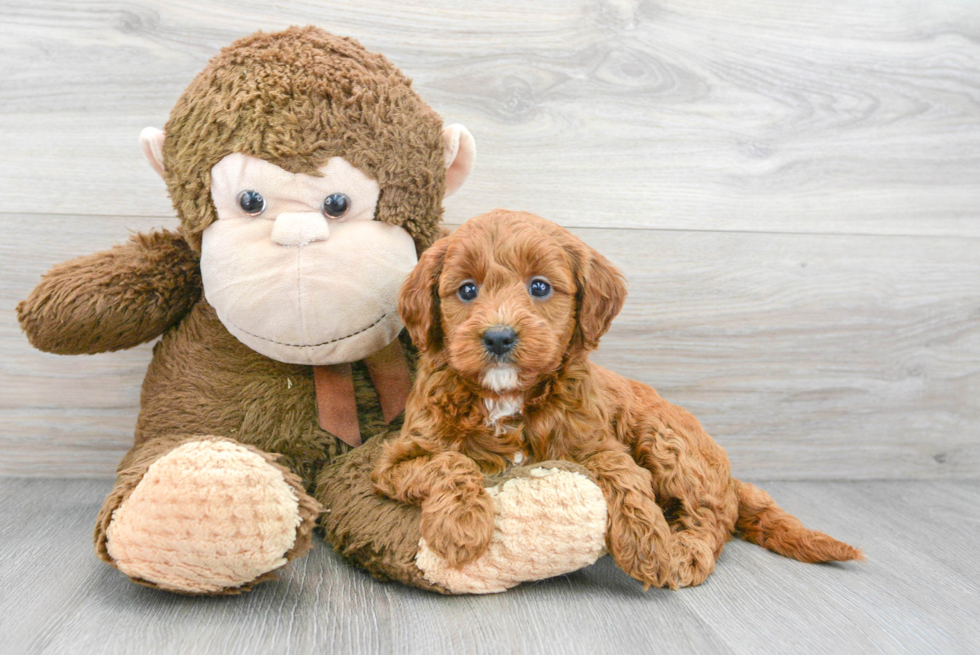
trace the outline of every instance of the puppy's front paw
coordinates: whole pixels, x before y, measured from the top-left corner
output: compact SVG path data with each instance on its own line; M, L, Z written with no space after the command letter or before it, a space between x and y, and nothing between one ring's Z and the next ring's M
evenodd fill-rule
M711 548L705 540L688 531L681 531L674 534L675 550L675 575L678 586L683 587L693 586L701 584L714 569L715 563L715 556Z
M493 535L494 525L493 505L489 497L484 493L478 498L465 501L423 503L421 522L421 533L429 548L453 567L459 567L476 559L485 553L489 547Z
M571 572L593 563L604 551L607 516L607 507L602 491L591 479L582 467L565 462L552 462L547 464L515 469L512 476L488 488L487 493L493 505L495 524L489 550L465 566L452 567L423 538L416 561L426 580L454 593L494 593L503 591L525 581L539 580Z
M656 521L651 508L645 504L621 507L612 510L607 537L608 549L615 562L626 573L643 584L645 591L651 587L676 589L677 585L671 573L671 551L669 547L671 536L666 523L660 524Z

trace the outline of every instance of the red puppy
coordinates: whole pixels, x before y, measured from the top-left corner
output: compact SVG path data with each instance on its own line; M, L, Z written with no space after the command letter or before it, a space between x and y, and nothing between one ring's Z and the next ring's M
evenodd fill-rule
M707 577L732 533L777 552L807 562L861 559L861 552L820 532L812 531L778 507L766 492L732 478L726 453L688 412L663 400L653 389L592 364L587 358L622 307L627 292L621 275L606 259L563 228L531 214L498 210L471 220L427 250L401 290L398 310L420 352L418 372L400 436L387 443L373 477L378 491L396 500L422 505L422 535L435 552L457 566L472 560L487 550L494 526L492 501L483 486L483 475L501 472L511 464L564 458L586 466L603 491L608 505L607 549L621 568L648 587L697 585Z

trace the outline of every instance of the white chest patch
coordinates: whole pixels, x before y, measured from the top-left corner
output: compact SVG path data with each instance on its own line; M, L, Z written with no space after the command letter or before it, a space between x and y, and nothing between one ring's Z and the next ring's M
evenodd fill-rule
M487 370L484 374L482 380L482 386L499 394L517 389L519 385L517 370L511 366L496 366Z
M520 413L523 407L523 400L518 396L515 395L511 396L503 396L496 398L485 398L484 403L488 412L488 423L495 425L502 419L516 415Z

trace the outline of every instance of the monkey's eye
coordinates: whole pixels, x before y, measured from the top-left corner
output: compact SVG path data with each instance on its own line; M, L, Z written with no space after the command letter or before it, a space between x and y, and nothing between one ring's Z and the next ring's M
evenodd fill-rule
M528 290L531 295L536 298L547 298L552 293L552 288L549 282L542 278L535 278L529 283Z
M458 297L465 302L471 301L477 297L478 293L478 287L473 281L467 281L460 286L457 292Z
M266 209L266 202L262 195L253 190L246 190L239 193L238 200L239 205L244 212L250 216L258 216Z
M334 218L339 218L347 214L350 208L350 198L345 194L339 193L335 193L326 197L323 203L323 212L327 217Z

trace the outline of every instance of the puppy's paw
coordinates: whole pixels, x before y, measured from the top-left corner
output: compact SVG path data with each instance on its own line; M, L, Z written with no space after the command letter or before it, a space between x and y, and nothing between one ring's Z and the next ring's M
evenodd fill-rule
M678 585L669 571L667 566L661 565L654 561L655 556L651 555L650 560L627 563L617 562L630 576L643 584L644 592L652 588L668 588L672 590L678 589Z
M645 591L651 587L677 589L672 570L671 536L666 524L658 526L643 506L632 506L627 513L619 507L612 515L607 536L607 541L610 554L618 566L626 573L643 584Z
M715 565L715 557L711 547L702 539L692 533L685 531L681 531L674 534L674 545L675 555L674 576L679 587L695 586L701 584L713 570Z
M454 593L494 593L503 591L525 581L539 580L571 572L593 563L604 551L607 516L607 508L603 493L580 466L564 462L554 462L515 470L513 475L486 489L492 502L495 524L490 545L485 554L462 566L453 567L423 538L416 561L426 580Z
M486 494L471 502L435 503L431 505L424 505L421 520L421 534L431 550L453 567L460 567L478 558L486 552L493 536L494 524L493 506Z

